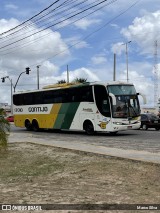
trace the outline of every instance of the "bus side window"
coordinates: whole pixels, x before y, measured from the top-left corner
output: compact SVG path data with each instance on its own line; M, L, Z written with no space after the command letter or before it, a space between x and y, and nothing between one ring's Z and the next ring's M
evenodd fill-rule
M28 93L24 95L23 102L24 100L23 105L32 105L33 103L33 94L32 93Z
M69 102L67 103L72 102L76 102L76 93L74 88L70 88L65 90L66 92L65 91L66 95L66 102Z
M111 115L110 111L109 96L107 94L106 88L103 86L99 85L95 85L94 87L95 99L97 107L100 112L103 116L110 117Z
M44 98L43 92L35 92L37 93L33 93L33 100L32 104L36 104L34 105L40 104L44 104L45 99Z
M110 111L109 106L108 100L103 100L102 103L102 108L103 112L107 113L108 112Z
M61 93L62 98L62 102L64 103L71 102L93 102L93 100L92 87L90 86L81 86L83 87L79 87L75 88L75 87L62 90L61 89L62 95Z
M92 86L86 86L80 89L82 90L80 91L81 93L80 92L81 96L81 101L84 102L93 102L93 99Z
M25 97L21 94L16 94L18 95L13 95L13 104L19 106L19 105L23 105L23 97Z

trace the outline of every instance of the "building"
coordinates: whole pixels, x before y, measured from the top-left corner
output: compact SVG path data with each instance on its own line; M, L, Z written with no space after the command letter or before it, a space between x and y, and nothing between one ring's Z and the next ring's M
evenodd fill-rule
M11 106L7 104L9 103L0 103L0 108L3 109L4 109L5 113L8 115L12 114L11 113Z

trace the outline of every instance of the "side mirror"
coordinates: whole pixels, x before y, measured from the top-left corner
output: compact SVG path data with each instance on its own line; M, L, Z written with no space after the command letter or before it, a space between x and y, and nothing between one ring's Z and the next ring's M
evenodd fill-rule
M145 95L141 93L138 93L136 94L142 96L143 100L143 103L146 104L147 103L146 96Z
M113 93L109 93L109 95L112 99L113 105L116 105L116 98L114 94Z

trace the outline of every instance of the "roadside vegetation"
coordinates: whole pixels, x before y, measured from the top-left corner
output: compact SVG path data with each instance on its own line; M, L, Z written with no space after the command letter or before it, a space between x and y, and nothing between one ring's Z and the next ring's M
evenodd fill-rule
M87 81L87 79L83 78L75 78L73 81L73 83L86 83ZM62 79L63 80L60 80L56 83L61 84L67 83L66 80Z
M0 109L0 148L6 148L7 146L8 137L8 133L10 130L10 124L4 117L4 110L2 109Z
M87 81L87 79L83 78L75 78L74 82L79 83L86 83Z

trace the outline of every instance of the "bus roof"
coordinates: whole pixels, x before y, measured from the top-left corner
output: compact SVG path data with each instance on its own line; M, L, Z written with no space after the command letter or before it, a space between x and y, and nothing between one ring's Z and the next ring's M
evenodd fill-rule
M20 91L14 94L21 94L25 93L40 92L50 90L62 89L67 88L77 87L81 87L89 85L102 85L106 86L111 85L133 85L133 83L124 82L118 81L114 81L108 82L96 81L98 82L93 82L77 83L71 83L55 84L46 86L39 90L32 90Z

